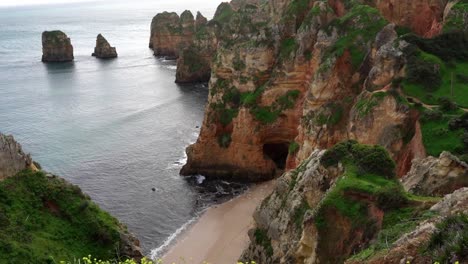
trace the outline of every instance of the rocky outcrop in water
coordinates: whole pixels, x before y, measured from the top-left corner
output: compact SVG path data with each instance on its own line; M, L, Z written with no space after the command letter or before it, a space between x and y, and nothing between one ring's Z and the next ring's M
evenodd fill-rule
M216 32L217 26L213 24L208 24L208 20L198 11L195 19L190 11L185 11L179 16L175 13L164 12L156 15L153 19L151 26L150 48L153 48L155 56L163 56L170 59L177 59L177 66L176 83L187 83L206 82L210 79L212 58L215 53L217 43Z
M42 62L66 62L73 61L74 57L73 51L73 47L70 40L66 34L61 31L46 31L42 33L42 45L43 51Z
M443 152L439 158L429 157L422 159L418 159L414 160L411 170L401 180L404 187L409 192L421 195L436 195L440 196L448 194L460 188L468 185L468 165L453 155L447 152Z
M187 10L182 13L180 17L177 13L171 12L173 13L166 12L158 14L153 18L151 25L151 34L149 47L154 50L154 56L162 56L172 58L179 58L180 50L186 47L189 47L192 42L195 29L195 21L192 13Z
M95 50L93 54L92 52L92 56L94 56L98 58L108 59L109 58L116 58L118 55L115 47L111 47L111 46L107 40L100 34L97 37Z
M16 142L13 136L8 136L0 133L0 181L4 179L15 175L21 171L29 168L33 169L35 166L30 156L30 155L24 153L20 144Z

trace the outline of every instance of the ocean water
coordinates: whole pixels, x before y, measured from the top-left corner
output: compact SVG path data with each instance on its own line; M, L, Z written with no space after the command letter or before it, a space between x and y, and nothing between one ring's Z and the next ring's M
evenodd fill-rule
M177 173L185 159L184 148L196 140L202 120L204 107L207 97L207 87L203 85L179 86L175 84L175 63L154 57L148 47L151 19L155 14L166 10L180 12L188 8L194 12L199 10L208 17L212 16L219 1L174 0L170 1L157 0L109 1L88 3L0 8L0 132L13 135L44 169L58 175L79 186L103 208L119 218L140 240L146 254L162 245L179 229L197 214L200 191ZM41 31L61 29L71 38L75 53L74 63L45 65L41 61ZM102 61L90 56L93 51L97 33L102 33L119 53L119 59Z

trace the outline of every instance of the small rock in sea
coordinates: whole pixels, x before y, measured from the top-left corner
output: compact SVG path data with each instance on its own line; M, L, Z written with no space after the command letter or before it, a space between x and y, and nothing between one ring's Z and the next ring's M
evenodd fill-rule
M115 58L118 56L115 47L111 47L108 41L100 34L97 37L96 41L96 45L94 53L91 55L100 58L107 59L110 58Z

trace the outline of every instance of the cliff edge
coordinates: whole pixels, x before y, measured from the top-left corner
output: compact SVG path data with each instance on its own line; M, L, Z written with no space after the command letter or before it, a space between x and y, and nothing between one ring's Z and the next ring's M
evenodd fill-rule
M30 156L23 152L20 144L16 142L12 136L6 136L0 133L0 259L0 263L49 263L57 261L69 261L90 255L99 259L134 259L138 260L143 257L139 246L139 241L116 219L101 209L77 186L73 185L54 175L39 170L34 164Z

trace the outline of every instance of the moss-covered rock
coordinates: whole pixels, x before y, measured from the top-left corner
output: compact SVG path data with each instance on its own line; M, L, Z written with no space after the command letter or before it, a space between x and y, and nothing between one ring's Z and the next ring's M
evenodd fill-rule
M46 31L42 33L42 48L43 52L42 59L43 62L66 62L73 61L74 57L73 52L73 47L71 44L70 38L64 33L61 31L58 30L54 31Z

